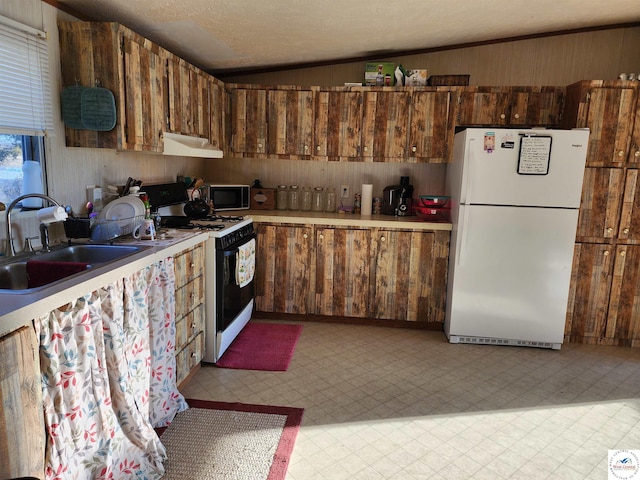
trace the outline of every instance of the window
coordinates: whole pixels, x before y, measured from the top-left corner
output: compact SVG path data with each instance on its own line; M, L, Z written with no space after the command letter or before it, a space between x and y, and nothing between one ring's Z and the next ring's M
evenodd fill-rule
M45 177L44 138L53 131L50 84L49 79L47 38L46 33L21 24L10 19L0 16L0 201L7 204L24 193L44 193ZM36 204L31 203L32 207L37 208ZM27 201L23 206L29 206Z

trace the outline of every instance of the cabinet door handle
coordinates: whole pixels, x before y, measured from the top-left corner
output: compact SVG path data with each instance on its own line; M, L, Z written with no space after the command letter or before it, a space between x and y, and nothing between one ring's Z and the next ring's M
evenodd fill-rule
M321 146L319 145L317 145L316 148L317 151L321 151Z
M324 235L322 234L320 234L319 237L319 239L322 239L320 240L324 239Z
M190 268L195 268L195 263L191 262L193 263L190 263Z
M624 250L620 252L620 256L625 257L626 255L626 250L625 252Z
M368 146L364 146L363 149L366 153L368 150Z
M188 296L192 299L195 298L196 294L195 296L195 293L192 293Z
M618 156L621 157L625 156L624 155L624 150L623 152L622 150L618 152Z
M514 116L515 119L519 119L520 117L520 115L516 113Z
M501 120L502 119L505 119L506 117L506 116L504 113L500 115Z
M608 232L606 233L611 233L613 232L613 228L611 227L607 227L606 231Z
M386 241L386 237L385 236L381 236L380 238L381 242L385 242Z
M623 233L625 234L629 234L630 229L629 228L625 228L624 230L623 228Z
M611 253L607 250L606 249L603 253L604 256L609 256L610 254Z
M191 328L195 330L196 326L195 322L194 324L193 322L191 325Z
M191 354L191 358L195 358L196 357L196 353L194 352Z
M304 145L304 150L307 151L309 150L309 146L308 145Z
M304 233L303 236L304 239L307 239L308 238L308 234L306 233Z
M413 151L411 152L417 152L417 146L412 146L411 150Z
M635 152L634 155L636 157L640 157L640 150L639 150Z

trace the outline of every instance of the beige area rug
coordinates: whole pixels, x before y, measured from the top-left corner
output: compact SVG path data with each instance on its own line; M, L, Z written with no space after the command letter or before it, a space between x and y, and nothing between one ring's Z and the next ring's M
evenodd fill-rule
M187 400L191 408L178 414L162 434L161 439L167 450L168 458L165 464L166 472L162 479L174 480L284 480L290 457L302 417L303 409L232 403Z

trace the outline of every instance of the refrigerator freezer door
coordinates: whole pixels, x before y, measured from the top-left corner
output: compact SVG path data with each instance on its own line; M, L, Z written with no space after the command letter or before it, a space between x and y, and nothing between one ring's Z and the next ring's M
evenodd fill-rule
M445 332L452 342L465 341L461 336L480 337L484 339L506 339L557 344L551 348L558 348L563 339L578 210L497 206L460 206L458 227L454 234L450 259L450 281L445 324Z
M455 149L463 158L454 158L454 162L464 162L462 170L460 203L469 204L487 204L579 208L582 186L589 132L585 130L550 130L482 129L473 128L456 135L455 142L464 142L464 147ZM547 174L518 174L519 153L522 134L551 137L551 147ZM489 136L495 137L489 144L486 139ZM545 150L541 149L540 156L544 156ZM546 158L541 160L546 166ZM486 145L494 145L492 149Z

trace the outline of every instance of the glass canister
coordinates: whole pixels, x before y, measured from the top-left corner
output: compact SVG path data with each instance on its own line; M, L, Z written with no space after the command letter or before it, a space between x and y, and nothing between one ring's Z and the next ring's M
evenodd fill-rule
M329 212L329 213L337 211L336 210L336 193L334 188L329 188L326 193L325 204L325 212Z
M280 185L277 187L276 198L276 210L287 210L288 206L288 190L286 185Z
M289 210L299 210L299 191L297 185L292 185L289 187L288 198L288 206Z
M312 205L312 210L316 212L322 212L324 209L324 192L322 187L315 187L313 192Z
M303 187L301 191L300 206L302 211L311 211L312 205L312 190L308 187Z

